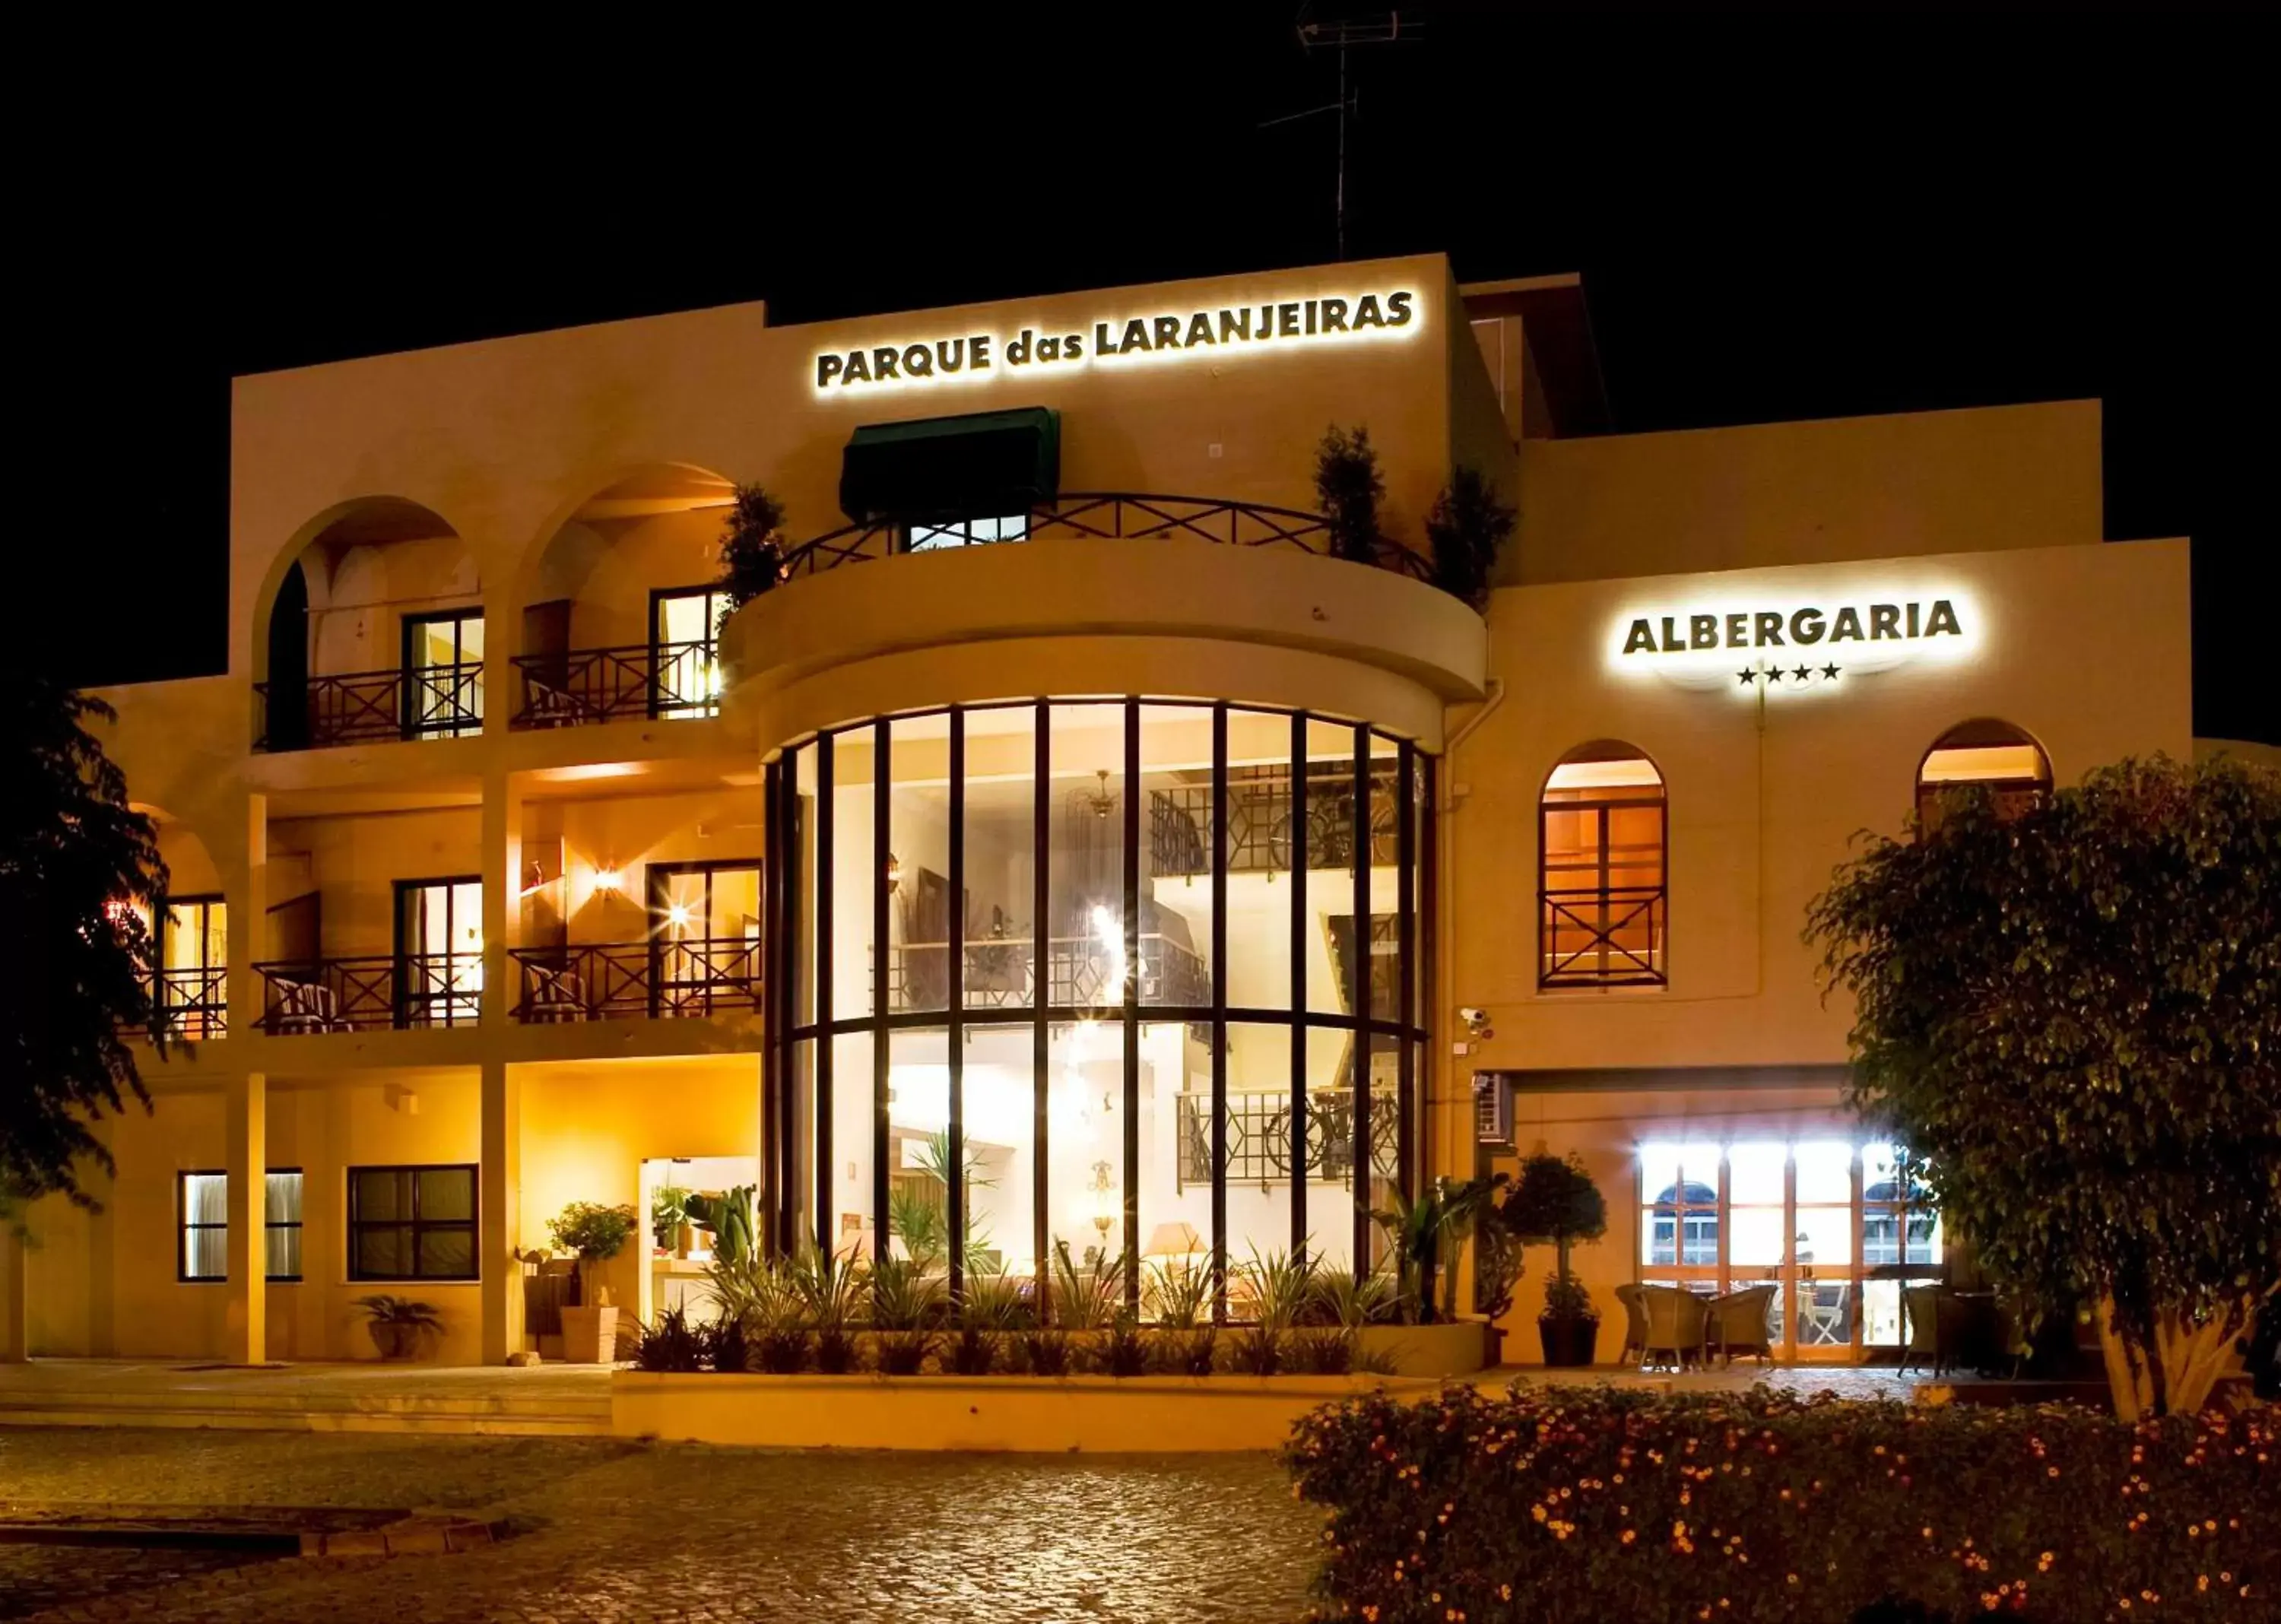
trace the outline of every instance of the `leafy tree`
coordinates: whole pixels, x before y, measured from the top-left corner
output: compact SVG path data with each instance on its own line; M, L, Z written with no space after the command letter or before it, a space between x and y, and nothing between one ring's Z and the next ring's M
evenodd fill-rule
M1378 507L1385 490L1374 448L1371 445L1366 427L1359 426L1349 431L1330 425L1318 447L1315 477L1318 509L1326 520L1334 556L1352 561L1373 562L1380 537Z
M785 509L783 504L759 484L736 485L720 543L723 583L732 610L779 585L784 564Z
M1908 1148L1908 1177L1921 1179L1991 1276L2018 1293L2031 1321L2074 1303L2093 1308L2119 1413L2197 1410L2256 1306L2281 1287L2281 774L2222 761L2193 767L2160 759L2122 762L2008 819L1984 789L1960 793L1908 840L1871 839L1810 908L1806 938L1825 947L1825 984L1854 998L1852 1104Z
M1580 1157L1574 1153L1565 1159L1542 1150L1526 1158L1499 1213L1504 1227L1525 1244L1553 1244L1557 1249L1556 1272L1547 1280L1545 1318L1558 1319L1596 1319L1589 1295L1574 1276L1569 1263L1574 1244L1597 1241L1606 1233L1607 1220L1605 1199Z
M113 718L110 707L43 676L19 670L0 685L0 1218L19 1222L22 1205L57 1193L91 1210L98 1204L81 1186L75 1164L83 1158L111 1173L114 1162L90 1126L105 1111L119 1112L128 1094L151 1106L132 1050L120 1037L120 1028L153 1026L149 977L155 959L151 920L165 908L167 878L151 821L128 808L124 777L81 723L83 717Z
M1517 509L1499 500L1496 492L1477 468L1460 465L1427 513L1424 525L1431 545L1434 584L1479 610L1486 609L1496 559L1517 523Z

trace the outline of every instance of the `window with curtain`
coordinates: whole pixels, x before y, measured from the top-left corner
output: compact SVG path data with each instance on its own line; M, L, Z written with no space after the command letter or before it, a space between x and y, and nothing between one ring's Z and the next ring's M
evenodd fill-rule
M224 1172L189 1172L180 1175L180 1218L179 1277L185 1281L221 1281L228 1276L228 1174ZM297 1281L301 1278L302 1175L301 1170L269 1170L265 1176L265 1277L272 1282Z
M352 1280L474 1280L478 1277L476 1248L477 1169L475 1164L354 1167L349 1170L348 1239L349 1278Z

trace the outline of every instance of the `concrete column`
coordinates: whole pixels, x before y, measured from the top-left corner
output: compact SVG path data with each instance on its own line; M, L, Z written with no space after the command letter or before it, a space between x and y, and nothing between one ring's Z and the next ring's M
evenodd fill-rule
M4 1216L0 1216L0 1363L22 1363L28 1357L28 1287L27 1250L22 1233Z
M481 1362L494 1366L523 1347L522 1267L511 1255L520 1246L521 1081L504 1061L491 1057L482 1064L478 1241L482 1304Z
M259 1071L231 1076L227 1082L226 1130L228 1297L222 1358L234 1364L256 1364L267 1358L266 1308L266 1076Z
M481 1019L487 1027L504 1028L521 994L519 971L507 954L522 914L520 897L523 885L521 797L511 777L501 775L485 779L481 824L484 978Z
M227 952L228 1031L235 1037L251 1032L264 1010L264 988L252 965L267 952L268 840L267 795L256 793L247 796L244 883L228 896Z

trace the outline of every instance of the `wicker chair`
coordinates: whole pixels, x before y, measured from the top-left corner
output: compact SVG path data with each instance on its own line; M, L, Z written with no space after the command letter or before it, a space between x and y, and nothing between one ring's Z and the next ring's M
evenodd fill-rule
M1626 1319L1625 1341L1617 1362L1626 1365L1644 1355L1647 1322L1644 1310L1640 1300L1642 1287L1635 1282L1617 1286L1614 1294L1623 1308Z
M1935 1377L1956 1367L1969 1339L1969 1306L1941 1285L1926 1285L1906 1288L1903 1295L1908 1323L1908 1339L1898 1367L1905 1373L1916 1359L1927 1358Z
M1759 1285L1733 1291L1713 1299L1707 1304L1706 1349L1721 1353L1729 1366L1736 1351L1751 1353L1768 1361L1772 1360L1770 1312L1778 1288L1771 1285Z
M1658 1363L1653 1356L1668 1351L1673 1364L1683 1370L1689 1359L1703 1360L1708 1318L1705 1299L1683 1288L1666 1286L1644 1286L1639 1289L1646 1320L1643 1350L1651 1365Z

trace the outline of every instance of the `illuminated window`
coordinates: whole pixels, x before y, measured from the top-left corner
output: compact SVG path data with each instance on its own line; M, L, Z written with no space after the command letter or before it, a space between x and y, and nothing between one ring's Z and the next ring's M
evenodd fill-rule
M227 1173L223 1172L191 1172L180 1174L178 1276L183 1281L221 1281L227 1278L228 1248ZM297 1281L301 1278L302 1173L299 1169L267 1171L265 1186L265 1276L272 1282Z
M2040 746L2022 730L1998 719L1980 718L1958 724L1937 739L1921 763L1917 777L1916 804L1920 824L1928 829L1937 825L1944 808L1970 788L1984 788L1992 793L1999 817L2016 817L2037 805L2051 790L2053 779L2049 762Z
M933 524L914 523L909 527L907 549L911 552L938 550L1027 539L1029 522L1026 514L1003 516L968 518Z
M724 590L717 586L658 590L652 594L652 648L655 680L651 700L651 714L662 717L716 715L721 684L717 651L719 630L731 608Z
M1666 978L1666 793L1659 769L1633 746L1602 740L1568 753L1548 779L1540 805L1540 986L1546 987L1662 985Z

